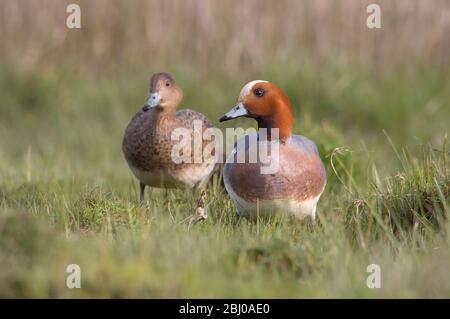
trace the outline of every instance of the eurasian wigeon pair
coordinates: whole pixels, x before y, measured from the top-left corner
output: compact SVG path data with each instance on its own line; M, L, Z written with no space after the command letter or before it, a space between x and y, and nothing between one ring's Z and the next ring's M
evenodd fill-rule
M317 203L324 189L326 182L326 173L314 142L301 135L292 135L292 112L289 100L285 93L275 85L266 81L252 81L244 86L235 107L219 119L221 122L240 117L255 118L259 129L267 129L269 134L262 137L259 130L255 137L248 133L240 138L246 141L245 147L246 159L248 154L265 143L278 146L278 169L270 174L264 174L260 166L267 166L267 162L262 163L259 159L255 162L238 163L236 146L228 157L224 166L223 178L226 190L236 206L238 214L246 216L286 212L299 218L309 216L315 220ZM202 120L204 130L213 126L203 114L190 110L175 111L177 106L182 100L182 92L168 73L158 73L151 77L149 95L144 107L134 116L126 129L122 148L131 170L139 180L141 188L140 199L143 203L145 186L160 187L185 187L192 188L204 185L210 177L216 164L216 157L212 155L203 159L202 163L186 163L176 164L171 158L171 151L174 143L171 139L171 132L178 127L183 127L193 132L193 120ZM270 129L278 129L278 138L270 134Z

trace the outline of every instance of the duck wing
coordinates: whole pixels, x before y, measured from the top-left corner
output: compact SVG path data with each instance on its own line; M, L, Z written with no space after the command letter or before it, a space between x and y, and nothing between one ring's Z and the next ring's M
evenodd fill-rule
M212 124L205 115L199 112L192 110L188 109L184 109L182 110L178 110L176 113L176 117L181 124L186 127L190 127L194 124L193 123L194 120L198 120L202 121L203 128L207 128L212 127Z

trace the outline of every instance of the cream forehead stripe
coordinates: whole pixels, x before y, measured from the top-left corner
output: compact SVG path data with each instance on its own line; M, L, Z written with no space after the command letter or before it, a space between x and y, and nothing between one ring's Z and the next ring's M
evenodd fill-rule
M268 83L268 81L262 80L255 80L246 84L242 89L239 96L239 101L242 101L244 98L253 87L255 84L260 83Z

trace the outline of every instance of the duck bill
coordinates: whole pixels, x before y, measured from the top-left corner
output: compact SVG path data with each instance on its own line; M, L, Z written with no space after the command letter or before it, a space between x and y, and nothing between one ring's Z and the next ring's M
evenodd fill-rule
M238 104L228 112L219 118L219 122L222 122L234 119L240 117L248 115L248 111L247 110L242 102L239 102Z
M151 93L148 97L143 107L143 110L146 111L150 109L151 108L153 108L158 107L161 101L160 97L158 93Z

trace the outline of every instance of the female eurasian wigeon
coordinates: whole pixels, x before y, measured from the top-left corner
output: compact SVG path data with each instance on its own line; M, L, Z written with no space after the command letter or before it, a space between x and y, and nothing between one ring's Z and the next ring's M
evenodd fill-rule
M178 141L172 140L171 135L174 129L180 128L189 130L193 142L194 128L193 124L195 120L201 121L203 130L212 126L208 119L201 113L187 109L177 111L176 109L183 97L182 91L175 83L171 75L166 73L157 73L151 77L148 97L143 107L132 119L125 131L122 145L122 149L130 169L140 182L140 200L142 205L144 198L145 186L170 188L177 187L186 187L191 188L204 185L209 178L214 168L216 161L214 156L206 156L199 164L193 160L189 163L178 163L172 159L172 148ZM206 147L207 143L202 143L202 148ZM195 148L190 148L193 153Z
M226 189L236 206L239 214L255 216L255 212L268 214L280 211L287 212L299 218L310 216L314 221L316 212L316 206L326 184L326 173L314 142L302 135L292 135L292 124L293 120L291 106L287 95L278 87L272 83L265 81L252 81L245 85L242 89L236 106L220 118L220 122L244 116L255 119L260 129L267 129L268 133L265 138L259 129L256 134L245 134L237 143L245 141L245 162L237 163L237 150L236 146L228 157L224 167L224 182ZM265 143L269 148L278 145L278 156L270 159L270 161L277 161L276 171L268 173L262 173L261 167L271 162L264 162L259 158L252 163L249 159L250 153L261 147ZM278 139L270 134L272 128L279 128Z

